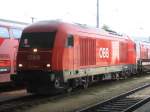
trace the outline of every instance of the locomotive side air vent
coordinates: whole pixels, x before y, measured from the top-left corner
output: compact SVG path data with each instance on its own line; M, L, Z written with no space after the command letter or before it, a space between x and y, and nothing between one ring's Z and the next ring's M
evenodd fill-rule
M80 66L93 65L97 64L96 63L96 53L95 55L96 49L96 40L94 39L80 38Z

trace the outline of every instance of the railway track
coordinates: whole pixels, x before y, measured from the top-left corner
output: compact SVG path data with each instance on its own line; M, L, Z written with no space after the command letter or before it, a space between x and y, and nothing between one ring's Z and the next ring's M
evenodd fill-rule
M27 110L33 107L41 104L46 103L53 101L55 101L59 99L63 99L62 98L74 95L77 95L81 93L83 91L79 89L80 90L74 91L69 94L64 93L55 95L47 96L46 96L30 95L22 97L17 98L10 100L4 101L0 101L0 112L8 112L12 111L10 112L22 111ZM135 91L139 91L145 89L143 88L147 88L150 87L150 84L148 84L146 85L141 87L130 92L135 93L137 92ZM78 111L87 111L84 109L80 110ZM90 111L88 112L94 112L94 110ZM128 95L129 96L130 96L129 92ZM110 111L113 112L113 111L110 110ZM123 93L122 95L124 95ZM87 107L86 109L88 109ZM116 110L115 112L117 112Z
M114 97L103 102L100 102L96 104L90 106L79 110L75 112L130 112L135 110L141 106L149 101L150 101L150 93L149 95L145 94L144 94L146 92L143 92L149 89L150 89L150 84L147 84L143 86L130 91L122 94L118 96ZM141 92L139 95L138 93L140 92ZM143 93L143 94L141 94L142 92Z
M27 102L31 100L31 99L35 100L33 99L37 97L33 95L28 95L26 96L25 96L17 98L9 99L11 100L0 101L0 112L6 112L13 111L11 112L16 111L14 110L20 107L24 105L22 104L26 104L24 102L26 101Z
M23 111L35 106L45 103L52 101L53 101L69 96L73 95L80 94L80 90L76 91L78 92L72 92L68 94L64 93L59 94L55 95L53 95L55 94L46 96L36 95L30 95L14 99L0 102L0 112L10 112Z
M30 95L28 96L27 96L11 100L7 100L7 101L0 102L0 112L16 112L16 110L17 110L21 111L32 107L37 105L45 103L49 101L51 101L64 97L64 95L48 96L42 96L34 95Z

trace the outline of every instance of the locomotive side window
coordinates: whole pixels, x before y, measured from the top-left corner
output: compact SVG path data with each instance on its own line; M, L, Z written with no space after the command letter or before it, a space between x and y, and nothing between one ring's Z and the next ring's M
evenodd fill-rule
M9 38L9 34L8 29L4 27L0 27L0 37Z
M23 33L21 39L19 47L22 48L53 48L53 46L55 38L56 32L34 32L32 33Z
M68 35L66 44L68 48L69 46L69 48L72 47L73 47L74 43L73 35Z

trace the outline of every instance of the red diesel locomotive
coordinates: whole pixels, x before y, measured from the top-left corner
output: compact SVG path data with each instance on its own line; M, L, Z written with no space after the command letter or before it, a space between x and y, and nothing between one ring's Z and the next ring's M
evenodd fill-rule
M128 75L132 73L136 73L137 69L136 62L136 46L135 42L131 40L128 36L122 36L110 34L107 32L102 32L98 29L94 29L88 28L84 26L56 21L43 21L41 22L35 23L29 26L23 30L22 36L20 41L19 48L17 56L17 74L11 77L13 81L24 83L26 86L28 92L38 93L39 92L51 92L52 88L59 89L63 88L69 90L80 85L86 88L90 82L101 80L112 79L124 78Z

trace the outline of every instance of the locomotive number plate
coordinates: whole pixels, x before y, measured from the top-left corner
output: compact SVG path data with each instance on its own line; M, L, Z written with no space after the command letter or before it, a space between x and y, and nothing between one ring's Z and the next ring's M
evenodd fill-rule
M27 60L40 60L40 55L28 55L27 58Z

